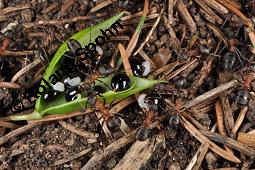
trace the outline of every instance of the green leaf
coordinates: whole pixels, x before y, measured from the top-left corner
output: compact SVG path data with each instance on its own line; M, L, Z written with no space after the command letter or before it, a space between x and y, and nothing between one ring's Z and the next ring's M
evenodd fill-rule
M121 13L99 24L80 31L81 32L79 32L75 34L71 37L68 39L76 39L82 46L83 47L91 42L94 43L97 37L102 35L100 29L104 30L107 29L121 17L124 13L124 12ZM65 52L69 50L66 43L67 41L60 46L60 47L55 54L48 67L44 75L44 79L49 82L49 77L53 74L54 74L56 70L60 67L60 62L62 57ZM46 109L44 105L47 103L41 98L43 97L40 97L36 100L35 109L37 112L41 112L42 110ZM42 80L41 85L45 85L45 84Z
M108 104L118 102L138 92L152 88L155 84L167 82L165 81L154 80L150 80L143 78L136 77L134 76L130 76L131 83L131 87L128 89L124 91L119 92L115 92L111 90L109 90L109 87L111 87L111 80L113 75L111 75L111 76L103 78L98 78L95 83L95 85L97 85L102 86L105 90L106 88L107 92L97 96L97 100L99 100L103 101ZM31 114L28 115L14 116L11 117L12 120L21 120L38 119L42 117L43 115L48 114L63 114L76 111L80 111L89 107L88 98L81 95L79 95L77 99L66 103L65 99L64 94L61 94L61 95L57 97L54 101L55 102L49 102L46 104L47 108L39 113L39 112L36 111Z
M13 120L24 120L39 119L43 116L47 114L63 114L82 110L89 106L88 98L80 93L77 99L66 103L64 92L56 97L53 101L49 102L44 101L41 97L37 99L34 112L30 114L26 115L19 115L10 117ZM117 92L112 91L109 87L111 87L111 80L113 75L103 78L98 78L95 83L95 84L103 87L106 91L106 92L99 96L98 95L96 99L104 101L109 104L118 102L138 92L152 88L155 84L164 82L166 81L150 80L146 79L132 76L130 76L131 83L131 87L125 91ZM104 30L108 28L120 18L124 14L123 12L95 26L90 27L79 32L73 35L70 39L76 39L83 47L91 42L93 43L98 36L102 35L100 29ZM60 62L64 53L69 50L65 41L60 47L54 56L47 69L44 76L44 79L49 82L49 78L60 66ZM40 85L45 85L43 81ZM139 25L138 30L141 29Z

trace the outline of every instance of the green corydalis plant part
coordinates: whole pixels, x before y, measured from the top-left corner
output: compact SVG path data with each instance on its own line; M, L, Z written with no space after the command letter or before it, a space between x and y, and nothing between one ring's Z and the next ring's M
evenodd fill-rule
M100 100L105 102L106 104L119 102L120 101L136 93L153 87L155 84L164 82L166 81L150 80L133 76L130 76L131 84L130 88L124 91L116 92L109 90L109 87L111 87L111 80L113 75L103 78L98 78L95 83L95 85L98 85L102 87L107 91L101 95L97 95L97 100ZM46 109L40 112L35 111L31 114L27 115L14 116L10 118L13 120L22 120L39 119L43 116L47 114L63 114L72 112L76 111L80 111L89 107L88 97L83 97L83 96L79 94L77 99L69 102L66 102L65 98L64 93L60 95L53 101L46 104Z
M88 44L90 43L94 43L96 38L99 36L102 36L100 29L104 30L107 29L114 23L118 20L120 19L120 17L125 13L123 12L99 24L85 29L75 34L71 37L68 39L74 39L78 41L81 45L83 47ZM54 74L56 70L60 67L60 62L64 53L68 51L69 51L67 44L67 41L65 41L60 47L55 54L48 67L45 73L43 78L47 81L49 81L49 77L53 74ZM35 109L37 112L41 112L47 108L45 107L46 103L43 99L42 101L42 97L40 97L36 100ZM42 80L41 85L45 85L45 84Z

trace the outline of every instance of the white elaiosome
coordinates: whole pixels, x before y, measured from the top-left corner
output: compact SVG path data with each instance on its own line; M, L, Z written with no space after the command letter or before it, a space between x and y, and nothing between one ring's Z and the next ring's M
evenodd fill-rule
M143 72L142 76L146 76L150 73L151 69L151 67L150 62L146 61L145 60L142 64L144 68L144 72Z
M61 92L63 92L65 89L65 87L63 83L62 82L58 82L52 86L54 90Z
M69 77L65 79L64 82L66 84L70 86L74 86L72 87L77 86L81 83L81 78L79 77L75 77L71 79Z
M138 99L138 103L141 108L144 108L148 110L149 108L149 107L148 103L145 103L145 98L147 94L141 94Z

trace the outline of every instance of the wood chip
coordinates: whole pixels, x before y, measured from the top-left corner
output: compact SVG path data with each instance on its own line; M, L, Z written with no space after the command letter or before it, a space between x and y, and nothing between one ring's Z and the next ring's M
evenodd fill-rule
M197 28L196 24L191 16L184 3L183 4L183 0L178 0L176 3L177 8L182 17L187 24L190 28L192 33L196 32Z
M103 163L104 162L102 161L110 155L114 153L119 149L125 146L129 143L133 141L135 138L136 130L133 131L127 135L126 135L119 139L107 146L104 150L99 153L96 153L81 169L81 170L96 169L99 165Z
M230 12L226 9L228 8L226 8L215 0L204 0L207 5L208 5L213 9L222 14L227 14Z
M251 147L255 148L255 136L254 134L244 133L238 133L237 141L238 141Z

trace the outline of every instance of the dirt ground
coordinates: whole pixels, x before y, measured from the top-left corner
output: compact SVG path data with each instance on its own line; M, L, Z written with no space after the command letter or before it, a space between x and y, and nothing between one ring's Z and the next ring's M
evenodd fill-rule
M138 102L134 97L129 100L135 100L122 108L118 114L124 121L128 127L126 132L120 129L111 132L112 140L108 137L100 123L100 118L93 112L80 111L77 115L66 118L56 116L54 121L21 122L5 121L7 116L13 115L11 108L24 100L24 109L22 113L30 113L34 110L35 98L32 104L23 99L26 93L41 81L47 63L42 60L42 64L36 66L21 74L13 81L16 74L22 69L39 58L35 51L44 48L47 52L49 62L61 44L73 34L83 29L101 22L125 10L128 17L119 20L125 29L102 46L104 63L110 61L113 55L120 57L117 48L120 42L127 48L141 16L145 1L132 0L69 0L65 1L39 0L24 1L16 0L0 0L0 48L0 169L115 169L167 169L171 170L188 169L250 169L255 168L254 158L255 154L254 130L255 124L253 82L254 76L250 78L254 71L254 53L255 36L254 31L255 1L227 0L150 0L148 14L132 54L145 42L138 56L155 64L147 79L158 79L162 78L169 81L162 86L157 84L155 88L142 93L154 96L159 96L160 101L157 115L149 123L152 127L150 137L144 142L137 141L135 132L139 127L144 126L144 120L149 120L144 109L140 108ZM242 94L238 95L241 89L249 91L249 104L241 105L234 105L240 100L245 100ZM240 133L248 134L252 136L246 137L251 139L246 142L241 140ZM227 52L237 55L235 59L226 57ZM209 134L209 129L214 129L215 133ZM177 82L182 83L179 89ZM212 127L218 123L218 128ZM187 83L184 88L183 81ZM204 95L209 91L209 95Z

